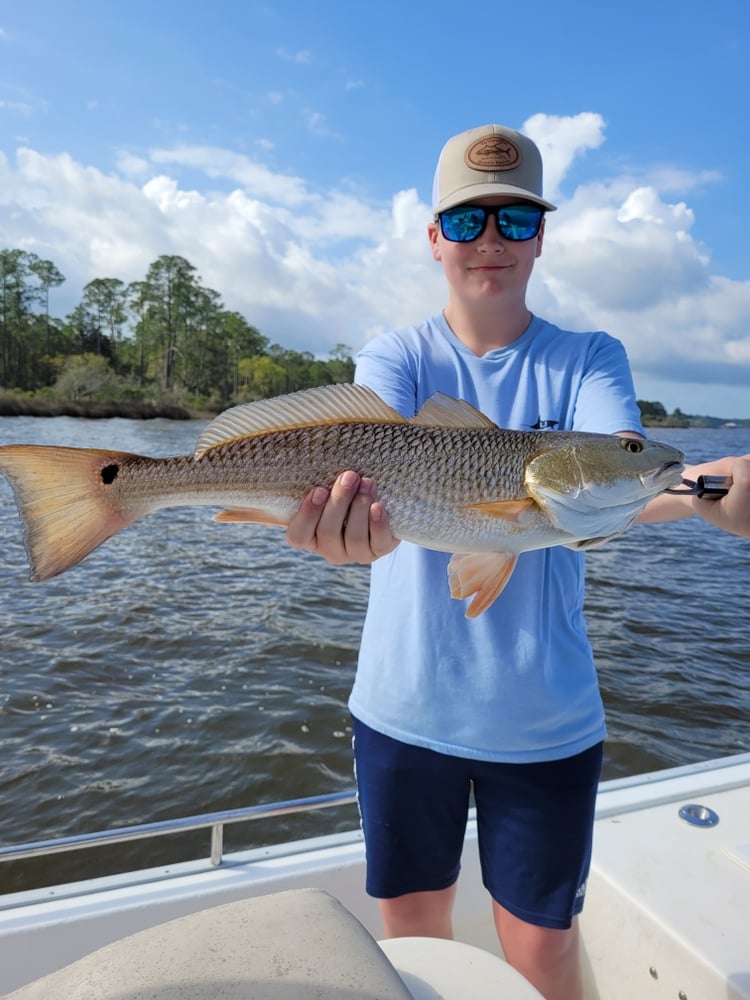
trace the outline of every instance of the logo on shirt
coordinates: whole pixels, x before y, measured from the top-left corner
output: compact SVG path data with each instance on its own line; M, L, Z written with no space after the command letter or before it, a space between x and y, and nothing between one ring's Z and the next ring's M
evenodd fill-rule
M535 424L531 425L531 429L540 430L548 429L553 430L561 423L557 420L544 420L540 416Z

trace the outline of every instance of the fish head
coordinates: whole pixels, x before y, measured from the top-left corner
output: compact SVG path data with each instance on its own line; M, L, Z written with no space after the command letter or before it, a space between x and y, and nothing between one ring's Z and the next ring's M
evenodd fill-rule
M623 531L652 497L682 482L684 453L668 445L639 438L564 432L547 432L542 449L527 462L525 473L525 488L558 529L571 537L579 540L606 537Z

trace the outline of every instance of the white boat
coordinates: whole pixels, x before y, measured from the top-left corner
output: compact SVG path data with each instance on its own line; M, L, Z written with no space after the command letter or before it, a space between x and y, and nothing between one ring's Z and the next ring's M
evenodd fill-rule
M2 861L202 827L211 835L207 859L0 896L0 994L45 1000L166 998L306 998L405 997L480 1000L484 997L529 998L539 995L499 957L488 900L479 873L474 819L468 827L455 914L456 943L418 938L376 944L380 931L376 904L364 894L364 847L358 830L271 847L222 854L223 827L257 817L340 804L354 796L333 795L0 850ZM598 795L593 864L581 926L587 1000L750 1000L750 757L749 753L602 783Z

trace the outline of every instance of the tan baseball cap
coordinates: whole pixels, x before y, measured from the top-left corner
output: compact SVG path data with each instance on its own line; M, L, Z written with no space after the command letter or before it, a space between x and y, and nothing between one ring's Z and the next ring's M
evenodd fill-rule
M540 205L550 212L557 207L542 198L543 165L539 149L531 139L517 131L494 123L460 133L449 140L442 149L434 176L433 193L433 210L436 214L456 205L491 195L512 195Z

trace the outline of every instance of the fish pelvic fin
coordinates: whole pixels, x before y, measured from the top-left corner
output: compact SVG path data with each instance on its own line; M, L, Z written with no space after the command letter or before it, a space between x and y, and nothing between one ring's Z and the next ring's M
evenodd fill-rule
M241 509L226 509L214 515L212 519L220 523L247 523L283 527L287 527L288 520L263 509L249 508Z
M58 575L77 564L104 541L133 522L138 515L128 514L114 507L105 488L116 476L122 462L134 456L112 451L46 446L10 445L0 447L0 469L11 482L24 528L24 539L30 565L31 581L43 581Z
M465 613L467 618L476 618L490 607L506 586L517 564L518 557L515 553L493 552L480 552L482 553L453 554L448 566L448 573L451 597L459 599L473 598Z

